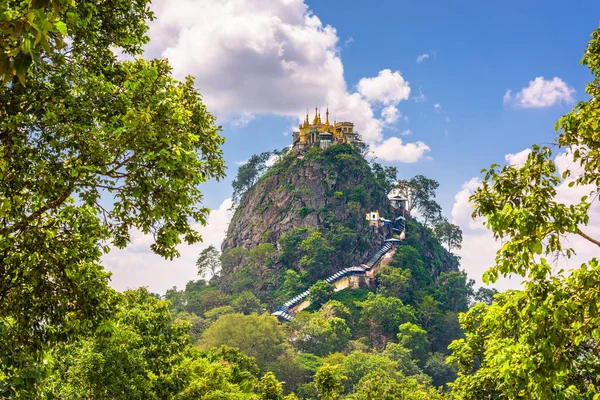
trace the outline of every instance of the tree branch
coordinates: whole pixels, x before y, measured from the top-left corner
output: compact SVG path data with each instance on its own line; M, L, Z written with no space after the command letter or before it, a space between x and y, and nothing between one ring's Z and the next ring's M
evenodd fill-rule
M27 226L29 222L40 216L45 212L60 205L71 195L73 188L69 187L61 196L56 199L49 202L28 216L18 223L8 227L0 228L0 234L7 234L12 233Z
M595 244L600 247L600 241L598 241L585 234L585 233L580 230L582 229L577 228L577 234L589 241Z

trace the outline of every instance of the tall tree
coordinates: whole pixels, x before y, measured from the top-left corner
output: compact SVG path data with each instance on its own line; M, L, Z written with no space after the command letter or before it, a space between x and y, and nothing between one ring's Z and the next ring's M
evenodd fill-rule
M210 246L202 250L196 262L196 266L198 269L198 275L204 279L208 280L215 276L218 276L220 269L221 271L220 253L212 244Z
M238 204L243 194L256 183L262 174L267 168L267 162L272 155L272 152L263 152L263 153L252 155L244 164L240 166L236 177L232 183L233 191L232 200L234 204Z
M438 182L432 179L427 178L422 175L418 175L408 180L399 180L396 188L400 194L408 199L407 210L410 213L415 208L419 209L426 205L427 202L435 198L436 194L435 192L439 186Z
M202 239L192 223L206 224L208 210L201 206L202 194L197 186L208 179L224 177L224 165L220 146L223 142L213 116L208 113L190 77L183 83L172 78L171 69L166 60L119 61L114 48L134 56L141 56L148 22L152 17L147 1L108 0L103 2L84 1L22 2L11 1L8 13L2 13L2 19L23 4L37 4L43 10L52 3L59 4L59 19L66 15L67 29L62 36L70 42L68 48L54 48L44 53L45 61L31 65L25 86L16 81L0 87L0 323L3 327L0 341L12 352L20 349L30 354L55 341L73 338L78 332L92 328L109 312L114 294L107 284L109 276L99 263L109 244L122 248L130 241L130 228L153 236L152 251L170 259L178 255L176 245L182 242L195 243ZM25 31L7 46L19 46L31 35ZM46 17L35 14L27 23L36 25ZM61 12L60 5L69 7L67 15ZM64 31L62 24L55 24L56 31Z
M495 265L484 274L484 282L494 282L501 276L516 274L526 277L523 290L497 294L492 304L479 303L460 319L466 333L465 339L453 342L451 361L459 364L459 375L453 386L458 397L468 399L487 397L540 399L557 398L569 399L596 398L600 395L598 331L600 324L598 283L600 279L600 264L593 258L568 272L554 270L545 257L572 256L576 250L569 236L576 236L593 247L600 247L600 238L591 237L587 228L592 204L600 194L600 144L598 125L600 114L600 27L593 34L582 60L595 76L585 89L591 98L576 105L572 112L562 117L555 126L560 133L555 143L574 161L560 176L550 148L534 146L523 166L492 166L486 171L484 183L471 198L475 204L474 216L483 216L496 238L505 242L497 254ZM567 197L582 199L577 204L564 204L557 194L557 187L570 193Z
M449 250L456 249L461 249L462 243L462 231L459 226L451 223L445 218L441 218L434 226L434 231L440 242L444 243Z

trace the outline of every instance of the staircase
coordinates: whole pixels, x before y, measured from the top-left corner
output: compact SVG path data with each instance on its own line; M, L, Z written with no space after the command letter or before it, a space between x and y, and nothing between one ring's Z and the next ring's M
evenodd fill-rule
M364 263L359 266L354 266L343 269L327 277L324 281L330 284L334 284L347 276L358 276L363 275L374 267L385 254L401 242L399 239L387 239L381 248L369 257ZM292 309L297 305L301 303L307 298L311 291L307 290L284 303L284 304L276 308L274 312L271 315L278 317L281 321L291 321L293 318L293 313ZM402 229L404 229L404 221L402 221Z

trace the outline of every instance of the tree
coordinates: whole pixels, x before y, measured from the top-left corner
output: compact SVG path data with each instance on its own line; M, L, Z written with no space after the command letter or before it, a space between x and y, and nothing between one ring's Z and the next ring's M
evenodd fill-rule
M327 283L323 281L317 281L310 289L309 301L316 306L319 307L327 302L333 296L334 292L334 285Z
M394 188L397 183L397 177L398 171L397 167L392 167L388 166L384 167L374 161L371 165L371 167L373 174L378 186L382 188L384 194L390 193Z
M318 391L318 395L319 399L328 400L333 400L337 399L344 388L341 382L346 378L338 373L338 367L325 364L318 370L314 378L314 383Z
M294 322L297 332L297 338L294 343L295 347L301 351L311 353L320 356L324 356L337 351L342 351L352 335L346 323L343 319L335 317L325 318L322 314L318 313L311 314L305 313L298 316Z
M335 250L327 241L320 232L313 232L304 240L302 242L300 246L304 254L300 260L300 265L304 270L306 277L309 281L314 281L325 274L329 271L331 264L330 256Z
M399 325L398 341L402 346L410 350L414 359L418 360L421 366L424 364L429 352L429 343L427 337L427 332L417 325L409 322Z
M110 244L123 249L130 240L130 229L136 229L153 237L152 251L169 259L178 255L176 246L183 241L192 244L202 239L193 227L194 221L205 225L209 210L201 206L200 182L224 176L224 164L220 147L223 142L213 116L208 113L190 77L182 83L172 78L171 69L166 60L121 61L115 56L114 48L136 57L142 54L142 47L148 40L145 33L152 14L146 1L112 0L100 3L89 1L10 2L0 18L1 64L6 67L6 50L21 49L9 56L13 65L9 72L22 75L29 58L36 58L43 48L44 61L31 64L25 86L15 81L0 88L0 310L0 321L6 328L0 341L12 348L39 355L47 343L72 339L83 331L92 331L113 307L116 295L108 286L109 274L103 270L99 260ZM67 49L57 46L59 35L70 43ZM38 28L43 30L38 43L30 43ZM22 31L9 21L17 21L26 25ZM46 41L55 47L44 50Z
M441 207L435 200L431 199L427 199L421 203L417 208L423 217L423 224L428 227L428 221L433 227L441 218Z
M281 250L281 255L279 261L289 268L297 267L299 261L302 255L302 252L299 245L306 239L310 232L308 228L304 227L296 227L286 232L279 240L279 246Z
M439 187L439 183L422 175L418 175L408 180L399 180L396 188L400 195L408 199L407 210L410 214L413 208L421 210L425 207L427 203L431 201L436 195L435 191Z
M429 356L423 368L425 373L432 378L432 384L439 387L441 386L446 387L447 383L454 381L456 377L456 370L453 366L446 363L446 357L443 353L435 352Z
M55 350L52 357L62 361L54 364L55 370L43 386L44 390L49 397L81 399L87 398L106 399L120 398L137 399L169 397L181 389L181 385L171 376L172 372L184 359L184 350L188 344L187 326L183 324L172 324L167 302L156 299L144 289L125 292L121 297L114 319L104 323L94 337L85 339Z
M392 297L386 297L379 294L375 295L369 293L366 301L359 303L362 308L361 313L361 320L365 323L369 323L371 339L381 348L385 347L386 342L397 333L399 325L406 322L416 322L414 309L409 305L404 305L400 299Z
M244 266L248 256L248 252L245 248L239 247L234 248L229 248L224 251L221 255L221 263L224 273L229 274Z
M412 272L408 269L400 268L396 268L388 266L381 266L377 274L377 293L386 296L399 298L403 301L407 301L411 299L412 289Z
M481 186L471 198L475 205L474 217L483 217L496 238L504 242L496 257L495 265L484 274L484 282L495 282L499 276L520 275L526 278L522 290L496 294L493 304L478 303L460 318L466 337L451 344L453 352L450 360L459 366L458 378L452 386L458 397L472 399L484 397L541 399L554 398L572 399L597 397L600 393L598 334L600 328L598 283L600 279L600 265L595 257L567 272L554 270L545 257L572 256L577 249L569 238L576 236L590 245L600 247L600 241L586 233L592 202L598 198L600 183L600 155L597 124L600 115L600 28L593 33L582 60L595 76L585 89L591 98L576 105L572 112L560 118L556 126L559 135L554 144L566 152L559 156L571 160L568 168L561 167L552 157L551 148L534 145L524 165L492 166L487 170ZM582 200L567 205L561 200L570 197ZM559 196L558 190L567 192Z
M283 400L283 387L282 383L278 381L274 374L271 372L267 372L260 380L257 386L258 395L258 399L263 400Z
M267 168L266 164L272 154L271 152L264 152L257 155L252 155L247 162L240 166L236 177L232 183L233 191L232 200L234 205L239 203L244 193L257 182L259 178Z
M233 301L232 306L234 311L246 315L253 313L261 313L266 309L265 305L261 303L259 299L250 291L246 291L239 294L237 298Z
M220 253L212 244L210 246L202 250L196 262L196 266L198 269L198 275L202 277L203 279L208 280L213 277L218 275L221 268L220 257Z
M488 305L492 304L494 300L494 296L499 293L495 288L491 288L479 287L477 291L475 293L472 299L476 302L483 302Z
M209 327L203 334L200 342L201 348L208 349L224 345L238 348L245 354L254 357L263 372L267 363L275 361L287 349L287 338L282 326L278 323L276 318L266 314L259 315L254 313L249 315L237 314L229 314L222 316Z
M16 75L22 84L25 84L27 72L33 62L40 63L44 55L51 56L65 45L63 38L68 34L66 30L74 28L74 22L80 22L65 18L66 11L75 11L75 2L71 1L52 0L44 2L28 2L12 1L3 3L3 12L0 16L0 79L4 85ZM65 25L65 20L70 22L69 26Z
M445 218L441 218L434 226L434 231L440 242L444 243L450 252L453 249L461 249L462 241L462 230L456 225L452 224Z

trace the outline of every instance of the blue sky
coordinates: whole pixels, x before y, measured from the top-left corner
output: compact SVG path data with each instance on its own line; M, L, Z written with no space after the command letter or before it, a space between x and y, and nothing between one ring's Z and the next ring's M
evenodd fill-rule
M553 124L580 99L586 99L585 86L591 75L579 62L590 35L600 22L600 2L591 0L555 1L417 1L289 0L156 0L153 5L157 19L150 29L151 44L147 48L146 57L168 57L176 76L193 75L210 111L217 115L227 141L223 149L228 171L226 180L204 184L205 205L215 210L211 226L202 229L208 244L219 244L229 216L222 203L231 195L231 186L238 164L256 153L290 145L292 127L309 107L312 113L317 102L324 114L327 102L333 115L359 124L384 164L397 166L403 179L420 173L440 181L438 199L446 215L467 231L469 223L452 215L453 208L469 207L458 199L483 167L505 160L505 155L519 153L533 143L550 143L555 135ZM130 286L134 281L158 291L194 278L193 260L203 245L182 251L183 258L169 265L177 278L157 269L125 270L132 262L131 253L117 252L110 256L106 266L115 272L113 281L118 289ZM135 261L153 265L165 263L137 249ZM380 113L386 107L394 107L398 116L388 123ZM493 248L484 256L464 262L478 264L493 261ZM477 274L476 264L464 268ZM140 249L148 240L140 236ZM422 149L413 157L412 148Z
M456 193L463 183L493 162L503 162L505 154L517 152L534 143L551 142L555 134L553 128L557 119L571 108L572 102L536 109L521 109L503 106L502 97L508 89L520 90L539 75L549 79L557 76L576 90L575 99L585 98L585 86L590 77L588 69L578 64L591 32L600 24L600 2L589 1L563 2L554 1L502 2L463 1L457 2L434 1L418 2L378 1L375 7L372 2L331 0L326 2L308 1L309 8L326 24L332 25L337 31L346 82L349 87L355 86L363 76L376 76L381 69L398 70L409 83L414 94L419 94L419 88L428 100L420 103L410 100L401 102L397 108L410 119L408 123L400 122L394 127L400 130L411 129L411 139L423 140L431 148L430 159L414 163L385 163L398 166L403 178L421 174L437 179L440 183L439 200L446 213L450 212ZM235 162L244 160L254 153L282 147L289 143L290 138L282 135L290 127L290 119L271 115L257 117L242 129L222 120L227 143L224 148L229 176L224 182L207 186L205 204L215 208L230 192L230 182L237 168ZM420 65L415 59L422 54L430 54ZM442 106L441 114L434 111L434 103ZM386 128L383 134L392 135L397 132Z

